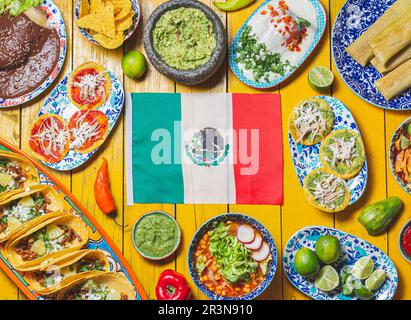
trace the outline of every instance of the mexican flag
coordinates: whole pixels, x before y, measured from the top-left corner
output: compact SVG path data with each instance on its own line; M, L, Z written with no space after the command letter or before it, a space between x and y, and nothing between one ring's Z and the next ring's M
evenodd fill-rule
M219 94L133 93L126 96L126 152L127 202L130 205L135 203L208 204L283 204L283 163L280 95L274 94Z

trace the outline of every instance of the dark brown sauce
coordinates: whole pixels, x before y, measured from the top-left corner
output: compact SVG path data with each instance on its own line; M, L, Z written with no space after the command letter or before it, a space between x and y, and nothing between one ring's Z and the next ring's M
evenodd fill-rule
M0 16L0 97L6 99L16 98L32 91L43 83L47 79L54 69L58 61L60 46L60 40L56 30L42 27L33 22L24 14L14 17L8 14L4 14Z

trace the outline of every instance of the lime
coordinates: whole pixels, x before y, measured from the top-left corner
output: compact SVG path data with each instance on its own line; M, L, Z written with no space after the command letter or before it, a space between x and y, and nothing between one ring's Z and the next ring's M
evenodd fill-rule
M326 292L331 291L338 287L339 285L339 276L337 272L332 266L326 265L319 272L316 277L315 282L316 287L321 290Z
M316 90L322 91L323 90L327 89L332 85L334 78L332 71L325 67L321 66L318 66L311 69L308 74L308 79L311 86Z
M373 298L374 296L373 292L369 290L365 287L363 285L361 282L357 282L354 287L354 293L356 297L362 300L369 300Z
M296 270L300 275L305 276L310 276L314 275L319 271L320 267L320 265L317 257L315 253L311 250L305 247L303 247L296 253L295 257L294 262Z
M338 260L339 257L341 253L341 246L339 241L335 236L327 235L325 236L321 236L317 241L315 246L315 250L317 255L320 260L326 264L330 264L333 263Z
M144 55L140 52L136 50L131 50L125 54L122 59L122 67L123 71L129 78L136 79L141 77L144 73L146 69L146 60Z
M370 277L374 269L374 263L371 257L366 256L361 258L354 264L352 271L353 275L357 278L362 280L367 278Z
M386 279L386 273L384 270L378 269L377 268L365 282L365 284L366 288L372 291L377 290L382 286Z

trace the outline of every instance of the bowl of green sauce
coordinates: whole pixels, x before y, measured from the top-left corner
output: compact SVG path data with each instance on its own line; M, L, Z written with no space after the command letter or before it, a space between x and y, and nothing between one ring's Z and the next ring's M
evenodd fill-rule
M181 240L181 230L175 219L165 212L159 211L153 211L145 214L138 219L134 225L132 236L133 243L137 251L145 258L152 260L163 260L173 255L178 248Z
M227 50L227 38L226 31L219 16L210 8L199 1L191 0L172 0L159 6L151 15L144 30L144 44L146 53L153 66L163 75L180 83L191 85L197 84L205 81L213 75L224 62Z

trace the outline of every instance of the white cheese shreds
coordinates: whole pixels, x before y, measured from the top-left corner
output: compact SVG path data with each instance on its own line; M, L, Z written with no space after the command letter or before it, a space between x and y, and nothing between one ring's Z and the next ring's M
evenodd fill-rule
M298 109L296 111L297 116L295 120L295 126L299 135L299 136L296 142L298 143L302 141L306 136L312 133L312 142L319 135L321 135L326 129L326 122L321 112L317 107L315 103L308 102L296 108Z
M38 132L40 133L33 135L32 139L33 138L38 138L38 144L42 151L46 156L50 156L56 159L60 158L54 154L56 152L63 152L66 148L67 142L69 138L69 130L65 128L60 128L59 123L54 117L50 117L43 121L40 126Z
M346 192L345 188L340 188L346 186L345 181L340 178L330 174L324 174L316 181L314 181L314 186L310 187L309 186L309 190L313 196L316 202L328 208L334 209L337 207L335 203L340 197L344 196L345 192Z
M105 76L105 71L99 73L95 75L89 74L83 75L79 81L74 80L70 85L80 88L80 99L86 103L94 103L101 96L105 104L106 99L105 90L104 86L107 80Z
M88 112L85 112L77 121L75 127L71 129L71 133L72 137L71 146L72 149L78 149L86 143L93 140L93 138L100 134L101 127L99 122L94 118L90 123L84 120L87 116Z
M352 137L347 141L343 138L334 138L334 142L327 147L331 150L332 156L328 158L334 168L338 164L343 164L349 166L353 164L353 160L356 154L356 137Z

